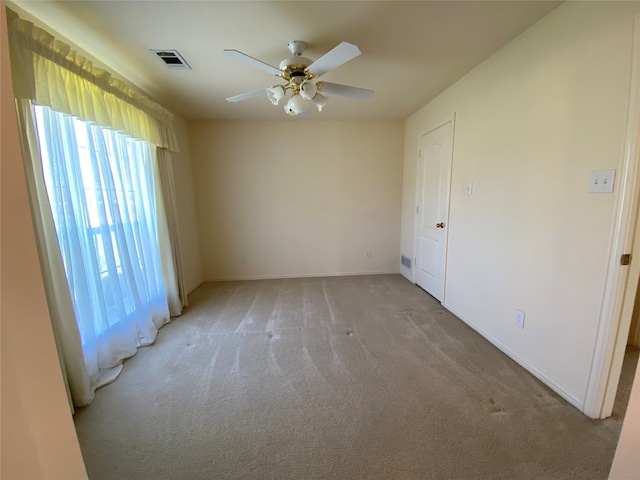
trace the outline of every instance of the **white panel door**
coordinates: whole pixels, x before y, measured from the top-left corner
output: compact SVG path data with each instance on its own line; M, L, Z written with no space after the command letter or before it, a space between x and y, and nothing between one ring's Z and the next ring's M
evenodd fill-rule
M443 301L445 282L447 231L452 153L452 120L422 136L420 142L420 153L418 163L415 252L416 258L416 283L439 301Z

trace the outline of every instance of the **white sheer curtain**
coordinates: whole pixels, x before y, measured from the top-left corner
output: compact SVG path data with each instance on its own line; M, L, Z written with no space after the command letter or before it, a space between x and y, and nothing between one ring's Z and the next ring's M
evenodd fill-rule
M173 115L137 89L97 67L68 45L7 9L12 78L20 126L23 156L45 288L71 406L84 406L92 401L95 388L118 375L122 359L135 353L136 346L153 342L157 328L168 320L167 301L171 315L178 315L187 301L179 256L175 202L169 152L179 150L172 125ZM154 226L161 261L151 260L148 251ZM133 180L125 180L126 166L131 167ZM36 104L49 109L40 111L36 128ZM102 187L102 195L89 195L93 188ZM165 291L166 299L161 301L158 294ZM81 285L85 280L98 286ZM148 226L154 207L156 215Z
M45 183L79 331L88 375L94 388L113 380L120 371L123 359L135 354L137 347L154 343L158 328L170 320L162 273L158 244L152 149L149 144L41 106L34 106Z

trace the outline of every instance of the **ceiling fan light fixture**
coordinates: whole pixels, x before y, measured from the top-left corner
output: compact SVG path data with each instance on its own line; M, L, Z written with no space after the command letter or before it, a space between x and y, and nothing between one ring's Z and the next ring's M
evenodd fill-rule
M306 100L299 95L293 95L289 100L285 106L285 110L289 115L296 116L307 111L310 107L310 102Z
M276 85L266 89L267 96L273 105L278 105L280 101L285 95L285 88L281 85Z
M315 105L319 112L322 112L324 107L325 107L328 102L328 97L325 96L320 93L318 93L313 97L312 101L314 105Z
M296 116L298 115L291 107L287 101L287 104L284 105L284 112L291 116Z
M300 86L300 94L304 99L308 100L312 100L318 91L314 82L310 80L304 80Z

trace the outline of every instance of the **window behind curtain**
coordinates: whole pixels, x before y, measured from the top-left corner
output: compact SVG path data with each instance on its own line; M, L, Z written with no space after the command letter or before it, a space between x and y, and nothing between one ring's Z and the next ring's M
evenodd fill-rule
M159 327L168 321L169 317L159 255L153 172L153 150L149 144L41 106L34 106L45 183L67 278L72 296L88 372L94 384L105 383L118 374L108 373L104 382L97 379L110 369L118 368L122 359L134 354L138 346L152 343Z

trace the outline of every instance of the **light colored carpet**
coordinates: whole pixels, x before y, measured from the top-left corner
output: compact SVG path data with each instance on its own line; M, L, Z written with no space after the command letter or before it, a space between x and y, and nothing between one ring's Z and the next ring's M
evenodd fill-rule
M367 276L205 283L190 296L190 305L183 315L161 330L156 345L142 349L126 363L119 380L99 390L92 405L76 412L75 422L90 479L462 479L571 479L582 480L607 478L621 424L621 404L613 418L600 422L588 419L442 307L434 299L399 275Z

